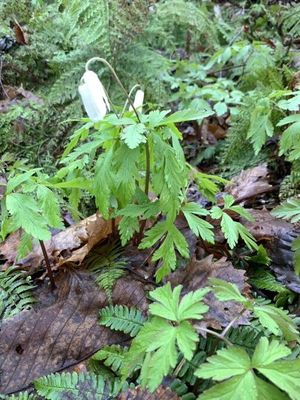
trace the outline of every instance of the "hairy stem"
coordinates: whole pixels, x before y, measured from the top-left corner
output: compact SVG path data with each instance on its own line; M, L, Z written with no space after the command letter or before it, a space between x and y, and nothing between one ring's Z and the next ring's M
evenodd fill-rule
M41 247L45 262L46 266L47 274L49 278L51 286L51 290L54 290L56 287L55 282L51 268L49 258L43 241L41 239L39 242Z

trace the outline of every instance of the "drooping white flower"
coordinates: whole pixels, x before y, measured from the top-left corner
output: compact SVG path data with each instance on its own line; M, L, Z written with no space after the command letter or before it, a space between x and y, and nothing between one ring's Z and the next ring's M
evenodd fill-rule
M134 108L137 110L141 112L142 110L144 98L144 91L141 90L137 90L133 104ZM133 111L133 109L131 105L129 108L130 111Z
M110 109L109 102L104 88L96 73L92 71L88 70L83 74L81 79L80 84L78 89L86 112L90 119L95 122L102 120L106 114Z

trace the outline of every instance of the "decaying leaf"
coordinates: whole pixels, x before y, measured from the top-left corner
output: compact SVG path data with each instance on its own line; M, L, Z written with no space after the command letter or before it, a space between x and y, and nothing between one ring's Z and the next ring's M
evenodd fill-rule
M278 280L291 290L297 293L300 293L300 277L294 273L293 259L294 254L291 248L293 242L300 234L299 227L285 220L276 218L267 210L250 210L256 222L253 222L242 220L242 222L246 227L259 242L263 244L272 260L271 268L274 272Z
M50 241L46 242L45 245L48 255L52 263L57 266L61 266L68 263L75 264L80 264L92 248L98 243L107 238L111 231L112 226L110 221L105 221L99 214L95 214L64 230L58 233L52 237ZM39 268L43 259L43 255L39 244L35 245L33 251L24 259L17 262L16 257L18 243L17 233L9 236L7 240L0 246L0 254L6 257L7 261L3 268L5 269L13 263L29 268L33 271Z
M117 399L118 400L177 400L181 399L177 396L177 394L173 392L168 388L161 386L159 386L157 390L153 393L149 393L147 390L140 388L142 387L137 387L133 389L130 389L125 392L120 394Z
M248 294L250 287L246 282L245 271L235 269L231 263L224 258L214 262L212 254L211 255L201 260L192 259L186 269L182 269L177 271L171 275L170 280L174 286L180 284L184 285L184 292L194 291L198 289L209 285L208 278L218 278L236 284L242 293L246 295ZM220 329L226 326L242 311L242 305L232 302L219 302L212 293L208 293L205 299L205 303L209 306L209 310L201 322L201 325L211 327L215 329ZM237 322L237 324L248 324L247 314L246 312Z
M268 179L268 170L266 164L263 164L256 167L244 170L237 176L233 178L231 182L225 187L225 191L230 194L234 196L237 202L241 202L258 196L271 191L275 188L269 184Z
M8 394L25 388L34 380L41 376L59 371L81 362L105 345L124 342L127 338L121 334L99 325L98 320L99 309L107 305L106 295L95 284L88 272L68 269L56 279L57 289L52 295L45 285L41 287L37 305L33 310L25 311L10 319L4 321L1 326L0 341L0 362L1 370L0 393ZM114 304L125 304L129 306L135 306L144 311L147 307L143 286L140 282L125 277L118 280L114 288L113 297Z

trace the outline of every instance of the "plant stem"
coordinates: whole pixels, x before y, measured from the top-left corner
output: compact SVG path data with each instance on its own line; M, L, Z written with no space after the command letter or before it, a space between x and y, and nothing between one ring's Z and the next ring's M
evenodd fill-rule
M226 337L225 336L230 329L234 324L242 315L246 310L244 307L240 313L239 311L239 313L225 328L222 332L221 335L222 337Z
M44 258L46 264L47 274L49 278L51 286L51 290L54 290L56 287L53 275L50 264L49 258L43 241L41 240L39 240L39 241L42 251Z
M198 327L196 329L210 334L224 341L228 346L232 346L233 344L225 337L223 335L216 332L212 330L206 328Z

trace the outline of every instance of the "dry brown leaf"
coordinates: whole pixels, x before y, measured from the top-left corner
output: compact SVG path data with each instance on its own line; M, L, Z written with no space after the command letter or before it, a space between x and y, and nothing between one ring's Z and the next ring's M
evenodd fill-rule
M146 390L142 389L141 387L137 387L133 389L130 389L125 392L120 394L117 398L117 400L177 400L181 399L177 396L177 394L173 392L168 388L161 386L159 386L157 390L153 393L150 393Z
M105 345L125 342L126 336L101 326L97 323L99 310L107 304L105 293L96 286L91 277L87 272L69 269L56 280L57 290L52 294L44 284L40 289L39 302L34 310L25 311L9 320L5 320L1 326L0 345L0 362L1 370L0 393L7 394L24 389L33 381L41 376L56 372L77 364L91 355ZM136 306L144 312L147 308L147 302L142 284L131 278L124 277L118 280L113 292L113 304L125 304L129 306Z
M66 229L53 236L50 241L45 242L46 249L51 262L58 267L69 263L76 264L80 264L92 248L106 238L112 231L112 226L111 221L105 221L99 214L95 214ZM24 259L17 262L15 258L19 242L17 238L17 233L9 236L4 243L0 245L0 254L6 257L7 261L3 268L5 269L12 264L28 267L32 271L38 269L43 259L43 255L40 246L36 245L31 253Z
M299 226L296 225L284 220L275 218L268 210L249 210L256 222L251 222L244 220L241 221L256 239L263 244L272 260L271 268L274 272L278 280L287 287L297 293L300 293L300 277L294 273L294 260L293 262L294 253L291 249L292 242L300 235Z
M184 287L184 293L208 286L209 286L209 278L218 278L235 284L239 287L240 291L246 295L249 293L249 286L246 282L245 271L235 269L231 263L224 258L214 262L212 254L211 255L201 260L192 259L187 268L179 270L172 274L169 281L174 285L182 284ZM221 302L216 299L213 293L208 293L205 299L205 303L209 306L209 311L205 315L201 325L211 327L215 329L220 329L226 326L242 311L243 307L237 303L233 302ZM248 324L247 314L245 313L237 322L238 325Z
M268 183L268 170L266 164L264 164L259 166L249 169L242 171L238 176L234 177L230 183L225 187L225 191L230 194L234 196L237 202L241 202L246 200L268 192L273 190L273 186Z

